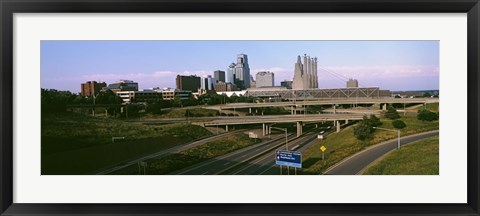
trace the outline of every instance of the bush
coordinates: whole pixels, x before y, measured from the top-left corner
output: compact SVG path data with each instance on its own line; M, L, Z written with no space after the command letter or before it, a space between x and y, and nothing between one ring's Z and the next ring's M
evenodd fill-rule
M353 131L356 138L360 140L367 140L372 138L373 137L372 135L374 130L372 126L367 122L365 121L361 121L358 125L353 128Z
M228 116L234 116L234 114L233 113L229 113Z
M427 121L434 121L439 119L439 114L425 109L423 109L418 111L417 118L418 120Z
M221 116L227 116L227 114L225 113L220 113Z
M379 118L372 114L370 116L369 122L370 120L370 124L374 127L377 127L381 125L382 125L382 123Z
M392 124L394 128L401 129L405 127L406 127L406 125L403 121L399 120L396 120L392 121Z
M390 105L387 109L387 110L384 114L385 117L394 120L392 119L396 119L400 118L400 116L396 110L396 109L391 106Z

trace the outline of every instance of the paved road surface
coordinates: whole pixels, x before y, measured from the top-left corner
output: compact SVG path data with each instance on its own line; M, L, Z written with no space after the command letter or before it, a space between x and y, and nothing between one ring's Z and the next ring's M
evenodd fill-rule
M265 141L227 154L209 160L171 173L169 174L176 175L210 175L219 174L257 155L285 142L285 134L278 134L276 135L272 135L272 140ZM290 134L287 139L295 139L295 134Z
M346 159L327 169L324 173L328 175L356 175L371 163L382 156L391 151L397 148L397 139L393 139L373 146L366 149ZM431 131L418 134L410 135L405 137L401 137L401 145L403 145L433 136L436 136L440 133L437 131Z
M132 165L136 164L141 161L147 160L148 159L161 157L175 153L204 144L211 141L216 140L225 136L229 135L233 133L240 133L246 130L247 129L243 129L241 130L237 130L209 137L188 143L183 144L172 147L143 157L130 161L121 164L96 173L98 175L103 175L111 173Z

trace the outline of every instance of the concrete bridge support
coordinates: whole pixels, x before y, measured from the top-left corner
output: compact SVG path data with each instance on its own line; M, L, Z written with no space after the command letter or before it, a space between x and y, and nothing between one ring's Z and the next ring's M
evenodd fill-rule
M340 132L340 128L341 130L340 125L339 121L336 121L336 131L337 133Z
M348 124L349 122L349 120L347 118L345 121L345 124Z
M384 104L382 108L383 111L386 111L387 109L387 104Z
M303 129L302 126L303 128L303 123L301 122L297 122L297 126L296 124L297 128L297 137L301 136L303 132L302 129Z
M266 134L266 127L265 123L262 123L262 135L265 136Z
M336 107L337 106L333 105L333 114L336 114Z
M229 130L229 128L227 124L226 127L225 131L228 132Z

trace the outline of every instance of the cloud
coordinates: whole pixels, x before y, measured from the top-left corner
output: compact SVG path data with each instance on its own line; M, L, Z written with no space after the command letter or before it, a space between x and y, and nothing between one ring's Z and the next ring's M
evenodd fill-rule
M439 70L438 66L424 65L404 65L382 66L374 65L372 66L329 66L319 67L318 73L319 81L323 87L343 87L346 85L345 81L349 78L353 78L358 80L361 87L372 87L374 86L386 89L397 90L401 89L405 90L420 89L438 89Z
M403 86L412 85L418 85L429 82L434 89L438 84L439 70L438 66L410 65L378 66L379 65L365 66L319 66L318 71L319 85L323 88L345 87L345 79L352 78L358 79L361 86L385 86L385 88L394 88L399 89ZM140 89L159 87L175 87L175 79L177 75L196 75L202 77L213 74L212 70L187 70L183 71L163 71L143 72L121 73L107 73L103 74L97 73L77 76L57 77L42 77L42 87L48 87L75 91L79 91L80 83L91 80L102 82L111 83L121 80L132 80L138 82ZM274 67L268 68L255 68L251 69L251 75L255 78L256 73L262 71L272 71L275 75L275 85L280 85L281 80L293 80L294 68Z
M328 71L332 71L345 77L350 78L355 78L359 79L364 78L371 79L377 77L389 78L428 77L439 77L439 70L438 66L426 65L394 65L392 66L329 66L319 67L319 73Z

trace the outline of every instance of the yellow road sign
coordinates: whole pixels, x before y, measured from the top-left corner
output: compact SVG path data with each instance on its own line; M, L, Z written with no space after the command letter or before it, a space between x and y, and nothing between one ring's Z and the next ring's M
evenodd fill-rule
M320 149L323 153L326 149L326 147L325 146L321 146Z

